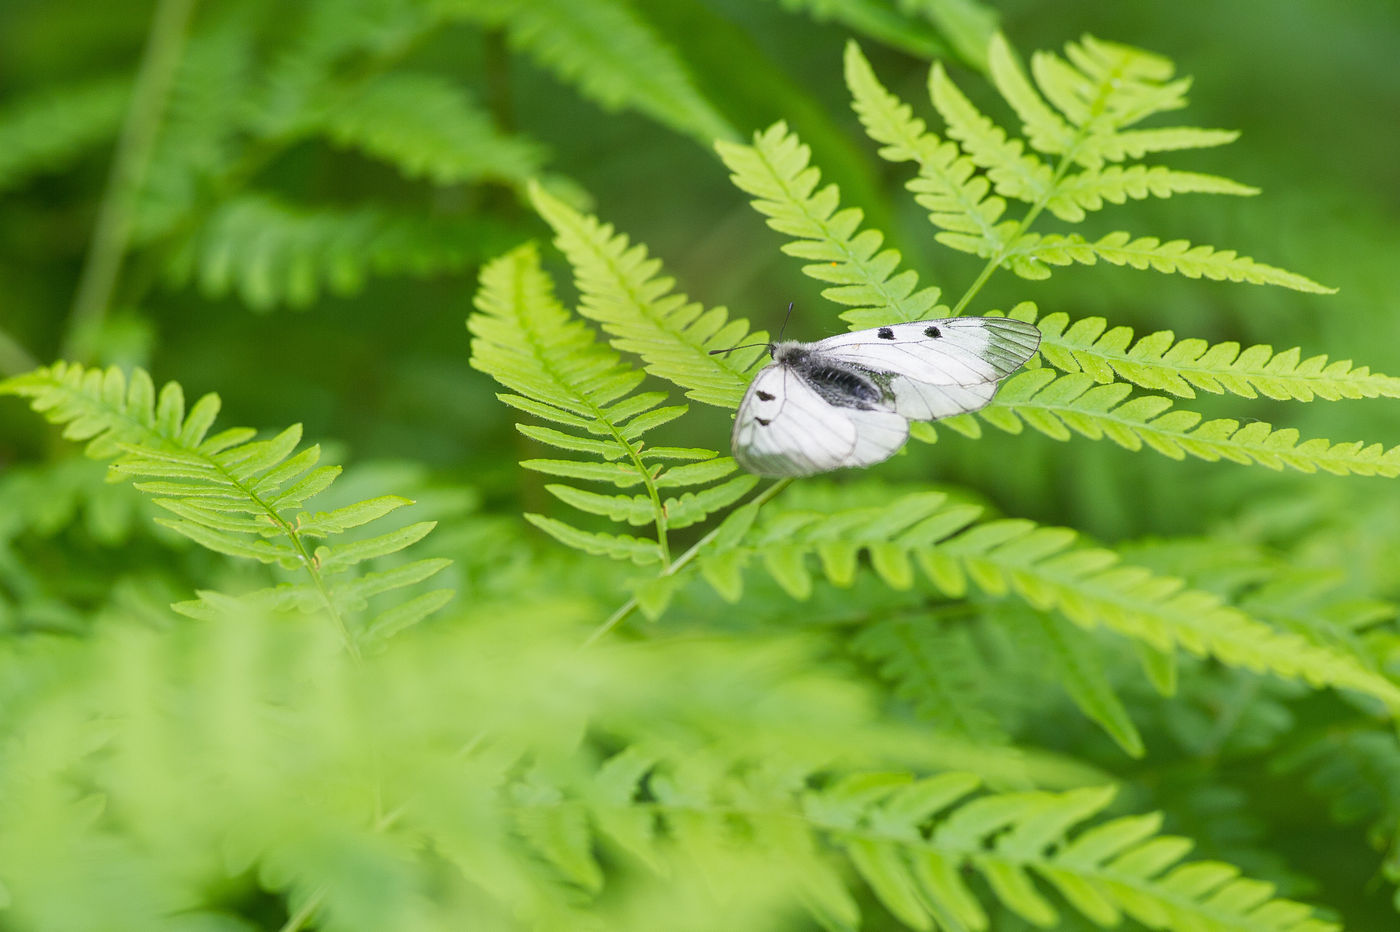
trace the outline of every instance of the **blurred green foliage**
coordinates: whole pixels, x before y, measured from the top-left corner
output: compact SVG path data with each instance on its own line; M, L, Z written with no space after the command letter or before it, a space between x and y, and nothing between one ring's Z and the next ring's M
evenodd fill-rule
M1137 374L1095 362L1096 325L1286 350L1399 374L1400 183L1389 117L1400 110L1400 9L1384 0L1149 4L950 0L155 0L11 0L0 6L0 375L112 468L93 461L17 401L0 403L0 927L22 929L815 928L1101 928L1281 930L1394 928L1400 864L1400 751L1393 724L1400 590L1400 502L1392 480L1172 458L1057 433L1033 405L1048 390L1084 418L1091 373L1204 414L1334 440L1396 445L1393 381L1362 374L1332 396L1261 378L1221 395L1168 367ZM1335 295L1074 264L1041 281L995 273L965 309L1014 311L1061 341L982 421L964 418L876 470L772 487L725 515L753 483L692 459L726 447L728 398L755 351L721 377L655 349L712 345L702 327L662 323L651 333L595 273L613 257L620 282L684 292L745 330L774 329L793 300L789 335L810 340L839 330L838 310L747 202L767 199L745 157L810 147L810 162L948 305L977 280L984 258L945 247L904 185L914 169L882 160L856 117L842 67L854 38L882 85L942 133L925 84L934 59L974 105L1019 136L1020 121L989 82L988 38L999 28L1024 59L1089 34L1161 54L1192 80L1189 107L1155 123L1240 130L1233 144L1145 159L1262 188L1260 197L1148 197L1075 226L1090 241L1120 229L1237 250L1337 289ZM627 392L665 388L699 402L669 424L660 398L614 419L674 455L667 521L519 467L580 445L497 400L498 379L529 404L569 411L572 388L510 361L521 346L540 359L592 360ZM624 540L555 497L634 524ZM575 546L665 567L659 572L569 550L537 527ZM623 234L665 262L664 274L623 249ZM155 389L221 398L178 409ZM547 312L558 340L523 336Z

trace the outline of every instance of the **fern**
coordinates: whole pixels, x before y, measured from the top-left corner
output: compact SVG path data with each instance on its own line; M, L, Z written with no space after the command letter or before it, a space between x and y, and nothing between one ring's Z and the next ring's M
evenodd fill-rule
M296 206L259 193L226 200L213 212L201 230L170 257L167 278L176 286L195 280L206 297L217 298L233 293L252 308L265 309L279 305L306 306L317 300L323 289L342 296L361 292L370 274L427 276L461 270L499 251L513 240L510 230L478 217L466 219L422 217L368 205L348 208Z
M361 644L416 623L451 598L451 590L431 591L355 620L370 598L414 585L438 573L449 561L425 559L355 576L358 564L402 551L431 532L434 522L420 522L368 538L317 544L379 519L411 502L398 496L382 496L325 512L305 511L305 503L330 487L341 470L335 466L318 466L319 446L300 449L301 429L297 424L266 440L254 441L254 430L239 427L208 435L220 407L218 396L206 394L187 410L180 385L168 382L157 394L148 374L138 368L129 379L114 367L105 371L60 363L0 383L0 392L24 396L52 422L64 425L65 438L87 442L86 453L96 459L114 459L113 474L135 480L136 487L172 516L157 519L160 524L217 553L255 560L305 575L307 582L283 584L249 594L242 601L265 608L323 613L334 622L351 654L359 654ZM176 607L190 614L206 615L212 606L208 599Z
M838 210L839 192L833 184L816 191L821 172L809 166L810 151L780 122L757 136L752 147L721 142L715 147L732 173L733 183L755 197L754 208L768 217L768 225L798 241L782 246L787 253L812 262L803 268L808 275L835 286L824 289L822 295L834 302L856 308L841 315L855 327L881 322L924 319L939 315L939 288L918 289L918 275L910 269L892 275L900 262L900 254L892 248L880 249L885 237L874 229L857 232L864 215L856 208Z
M1185 588L1180 580L1122 564L1113 552L1081 544L1071 529L1040 527L1026 520L1000 520L972 526L981 511L976 506L951 504L942 493L915 493L895 498L886 505L826 513L792 509L767 518L737 545L718 547L698 558L699 572L718 594L733 601L742 592L744 568L755 562L795 599L808 598L814 585L810 558L817 557L822 575L837 587L851 585L863 550L873 571L889 586L902 590L915 586L918 569L949 598L965 598L971 584L992 597L1014 594L1036 609L1056 611L1083 628L1102 626L1162 651L1179 647L1238 667L1364 692L1394 708L1400 706L1400 688L1370 668L1370 663L1339 648L1309 643L1296 634L1279 632L1206 592Z
M500 132L488 115L447 79L437 75L397 72L381 77L352 99L329 112L323 130L338 145L360 149L367 154L398 166L407 178L425 177L438 186L489 178L521 186L541 170L544 160L540 145L530 140Z
M982 744L1009 743L1009 737L987 704L984 665L978 662L976 645L971 641L967 625L952 624L941 618L894 615L869 624L850 642L853 649L879 664L879 674L895 684L895 694L910 701L919 715L942 730Z
M1047 314L1036 320L1033 306L1021 305L1009 315L1035 323L1042 333L1041 353L1049 363L1068 373L1085 372L1102 384L1122 378L1140 386L1192 399L1197 389L1216 394L1228 392L1251 399L1259 395L1280 400L1335 400L1343 398L1400 397L1400 378L1370 372L1367 366L1354 366L1350 360L1329 361L1325 354L1303 358L1299 347L1276 353L1268 344L1243 347L1234 342L1211 344L1196 338L1178 340L1171 331L1158 331L1135 340L1132 329L1124 326L1109 327L1103 318L1083 318L1072 322L1064 313Z
M1400 473L1400 446L1387 451L1375 444L1300 439L1297 431L1256 422L1245 425L1230 419L1203 420L1201 414L1171 409L1171 400L1155 396L1129 397L1130 386L1117 382L1100 385L1105 367L1096 369L1092 378L1077 357L1072 368L1056 348L1053 322L1045 357L1071 370L1059 379L1048 369L1029 370L1012 377L999 391L995 402L976 416L1014 434L1026 423L1056 439L1068 439L1074 432L1093 439L1109 438L1133 451L1147 446L1178 460L1189 454L1211 461L1226 459L1239 463L1348 474L1393 476ZM845 283L823 293L834 300L862 307L842 314L855 328L889 320L912 320L947 312L934 306L938 293L932 289L916 292L917 276L912 270L896 272L901 256L891 248L876 254L884 238L873 229L857 233L861 213L854 209L838 210L839 193L833 185L816 192L817 170L808 166L808 151L781 123L756 136L752 147L718 146L740 187L756 196L755 208L770 217L770 225L798 241L784 245L785 252L828 261L803 267L814 278ZM878 129L898 120L866 119L877 139L897 149L905 144L893 133ZM944 420L943 425L975 437L981 432L971 415ZM1173 386L1191 377L1186 370L1163 366L1152 375ZM847 57L856 89L867 84L859 54ZM936 433L926 425L915 425L914 436L927 440ZM912 129L906 141L910 151L925 144ZM1015 313L1022 319L1033 319L1033 312L1024 306ZM985 215L988 230L1004 229L990 225L1001 210ZM893 106L886 111L907 114L907 108ZM1282 372L1287 364L1287 357L1275 366Z
M646 364L647 371L683 387L694 400L729 408L736 407L747 385L747 372L762 354L762 348L753 347L722 355L710 355L711 349L727 349L746 343L765 343L767 334L749 331L745 321L730 319L725 308L706 309L671 290L675 280L661 275L661 261L648 258L646 246L630 244L627 236L615 234L612 227L579 213L538 187L531 190L535 207L555 231L557 245L571 263L582 300L579 311L584 316L599 322L620 350L638 354Z
M617 0L591 0L585 7L563 0L497 0L484 4L471 0L434 0L434 6L442 15L504 25L513 46L523 51L607 109L633 108L670 127L708 144L717 138L731 138L736 134L722 115L700 92L686 65L631 5Z
M1287 467L1310 473L1320 470L1340 475L1351 474L1393 477L1400 473L1400 445L1387 450L1380 445L1357 441L1332 443L1320 438L1302 440L1294 428L1275 428L1259 420L1245 423L1229 418L1206 420L1196 412L1172 409L1171 399L1152 395L1129 397L1132 391L1125 383L1098 384L1084 372L1058 376L1050 369L1034 369L1015 375L1004 384L993 405L977 413L978 417L1009 433L1019 433L1026 423L1055 440L1068 440L1074 432L1092 439L1107 438L1134 452L1145 446L1176 460L1189 455L1213 462L1224 459L1243 464L1258 464L1277 470ZM940 422L945 426L975 437L981 429L966 415Z
M781 6L791 11L804 11L818 22L837 22L857 32L922 59L933 59L953 52L976 64L985 58L986 34L992 29L982 7L962 0L902 1L900 10L874 0L779 0ZM920 6L926 8L928 16L918 16Z
M49 90L8 102L0 112L0 190L16 187L33 174L62 168L86 149L114 136L121 122L130 89L128 80L105 78L57 91Z
M1078 222L1109 203L1181 193L1254 194L1256 189L1219 177L1142 165L1104 167L1104 162L1157 151L1215 145L1229 140L1216 131L1173 130L1133 131L1126 128L1155 113L1184 106L1185 81L1171 79L1171 63L1145 52L1087 37L1066 47L1070 62L1042 52L1033 61L1038 90L1026 79L1005 40L997 35L988 46L989 67L999 90L1023 119L1030 145L1013 138L975 108L938 65L930 72L930 96L948 128L952 142L940 141L907 106L882 86L857 46L848 44L845 70L857 113L885 159L916 162L920 174L907 186L941 232L935 237L944 245L989 259L981 280L999 266L1031 280L1049 277L1050 266L1099 261L1198 277L1278 285L1303 291L1331 291L1308 278L1260 263L1231 251L1115 232L1091 242L1078 235L1034 235L1028 229L1044 210L1067 222ZM1002 220L1008 198L1029 204L1021 220ZM1053 166L1030 149L1058 158Z
M623 364L618 354L597 342L590 329L559 306L534 248L526 245L494 261L483 270L476 314L468 320L474 337L472 364L515 392L497 396L515 408L560 427L518 424L519 431L539 443L590 456L594 459L526 459L521 465L546 475L595 481L621 488L643 487L642 494L613 495L564 484L548 484L545 489L573 508L631 525L654 524L656 540L588 531L539 514L526 515L533 524L565 544L595 554L670 568L669 531L699 522L713 512L733 504L756 485L756 477L745 475L725 479L736 470L733 460L707 449L647 445L644 434L686 414L686 406L664 406L664 392L636 392L644 373Z

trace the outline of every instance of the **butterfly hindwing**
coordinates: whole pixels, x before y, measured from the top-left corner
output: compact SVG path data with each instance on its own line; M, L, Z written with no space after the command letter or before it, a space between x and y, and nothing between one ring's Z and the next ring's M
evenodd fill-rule
M848 466L865 466L885 460L907 440L908 419L887 408L866 409L834 405L821 397L792 366L776 363L762 370L755 378L737 412L732 445L737 462L748 471L763 475L778 476L810 475Z

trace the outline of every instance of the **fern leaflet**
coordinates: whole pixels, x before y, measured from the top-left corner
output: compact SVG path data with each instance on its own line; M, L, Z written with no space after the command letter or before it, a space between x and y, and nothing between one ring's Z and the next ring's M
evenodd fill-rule
M633 108L708 145L716 138L732 138L735 134L724 117L700 92L681 57L656 34L637 9L620 0L591 0L585 8L566 0L498 0L486 5L473 0L435 0L434 7L445 15L505 26L512 44L607 109Z
M833 585L850 585L864 550L874 571L888 586L904 590L916 584L916 569L949 598L964 598L971 584L994 598L1013 593L1036 609L1056 611L1082 627L1102 626L1163 651L1178 646L1238 667L1360 691L1400 709L1400 688L1356 657L1336 647L1311 643L1294 633L1279 632L1206 592L1185 588L1180 580L1123 564L1113 551L1082 545L1071 529L1038 526L1026 520L1000 520L973 526L981 510L975 506L951 504L943 493L912 493L882 506L835 511L788 510L770 516L733 546L717 547L698 559L700 573L720 596L733 600L741 593L744 568L756 561L792 597L805 600L813 591L812 556Z
M380 77L354 97L327 114L323 131L337 144L357 149L397 166L409 178L424 177L441 186L486 178L522 186L543 167L544 155L541 147L532 141L503 133L494 126L489 115L444 77L432 74L397 72Z
M504 402L563 429L521 423L517 429L536 441L597 459L527 459L522 466L549 475L608 483L620 488L643 487L641 495L610 495L561 483L545 486L558 499L580 510L631 525L655 524L656 540L583 530L549 517L533 514L526 518L542 530L569 546L618 559L671 566L668 530L700 522L712 512L731 505L753 488L757 478L746 474L727 479L736 468L732 460L709 450L646 445L643 434L685 414L686 406L664 406L664 392L635 393L645 374L624 364L617 353L597 341L591 330L559 305L533 246L523 246L490 263L483 271L474 314L468 323L474 337L472 364L516 393L498 395ZM662 498L665 489L688 489L678 496Z
M1325 354L1303 358L1299 347L1276 353L1270 345L1254 345L1243 348L1236 341L1212 344L1197 338L1177 339L1171 331L1157 331L1135 340L1133 330L1125 326L1108 327L1104 318L1094 317L1072 321L1063 313L1046 314L1036 321L1033 306L1026 303L1012 310L1009 316L1035 323L1042 333L1040 352L1049 363L1067 372L1085 372L1102 384L1121 378L1145 387L1192 399L1197 389L1216 394L1227 392L1249 398L1261 396L1282 400L1400 397L1400 378L1371 372L1367 366L1353 366L1350 360L1329 361Z
M858 231L864 214L857 208L839 209L839 189L831 184L817 191L821 172L810 164L810 150L780 122L755 137L752 147L720 142L716 148L732 172L733 183L754 197L754 208L768 217L769 226L797 240L783 245L784 252L812 262L802 269L811 277L835 285L824 290L823 297L852 308L841 315L855 327L897 320L919 320L940 315L938 288L918 289L918 274L909 269L893 274L900 262L900 254L892 248L880 249L885 236L873 229Z
M1110 203L1184 193L1252 195L1258 190L1226 178L1147 165L1104 166L1104 162L1160 151L1222 144L1234 136L1217 130L1174 129L1133 131L1125 128L1155 113L1184 106L1185 80L1171 80L1171 64L1158 56L1087 37L1066 47L1070 62L1044 52L1034 58L1035 86L1024 74L1004 38L995 35L988 47L989 65L997 87L1023 121L1030 145L1011 137L970 102L937 64L930 73L929 92L953 142L942 142L907 106L882 86L855 44L847 46L846 76L858 116L886 160L917 162L920 174L907 184L939 230L938 242L989 260L974 292L993 269L1004 266L1028 280L1049 277L1050 266L1102 260L1142 269L1324 292L1331 290L1305 277L1260 263L1231 251L1115 232L1092 243L1077 235L1037 235L1027 230L1044 210L1071 224ZM1029 205L1020 221L1001 221L1008 198ZM1053 167L1031 150L1058 157Z
M0 112L0 191L17 186L31 175L60 168L86 149L114 135L121 123L130 91L129 81L108 77L58 91L49 90L9 102Z
M1128 383L1095 384L1094 378L1082 372L1057 376L1051 369L1027 370L1008 379L992 404L975 415L1009 433L1019 433L1025 423L1056 440L1068 440L1074 432L1092 439L1107 438L1134 452L1147 446L1175 460L1190 455L1212 462L1224 459L1243 464L1259 464L1275 470L1287 467L1310 473L1321 470L1335 474L1400 476L1400 446L1389 449L1360 441L1332 443L1322 438L1301 440L1296 428L1275 428L1261 421L1242 422L1227 418L1204 420L1199 413L1173 408L1171 399L1154 395L1132 395ZM980 427L966 414L939 423L974 437L980 435Z
M647 371L684 388L694 400L729 408L736 407L748 383L747 372L764 351L757 346L722 355L710 355L710 350L731 348L743 343L765 343L767 335L761 332L750 333L744 320L730 319L725 308L706 309L673 290L674 280L661 274L661 260L649 258L645 245L631 245L627 237L590 216L583 215L537 186L530 193L537 210L555 231L557 245L571 263L581 298L580 314L599 322L620 350L637 354L646 364Z
M61 362L0 383L0 392L24 396L53 423L63 424L65 438L86 442L89 457L114 460L113 473L136 480L135 486L172 515L157 521L211 550L305 574L309 582L283 584L242 597L245 604L326 614L334 621L350 652L358 655L361 644L417 622L450 599L451 590L432 591L355 621L369 598L423 582L451 562L428 558L353 577L359 563L399 552L429 534L435 522L420 522L369 538L316 544L377 520L412 502L397 496L382 496L324 512L305 511L305 503L331 486L341 470L336 466L318 466L319 446L297 450L302 436L299 424L258 442L252 429L235 428L208 435L221 405L216 394L203 395L186 413L183 391L177 383L167 383L157 394L149 375L137 368L129 378L115 367L102 371ZM184 612L202 616L214 607L208 601L177 605Z
M425 217L369 205L347 207L294 205L263 194L253 193L223 201L194 236L183 242L168 262L166 277L178 287L194 279L205 295L215 298L233 293L252 308L266 309L285 304L296 307L310 305L326 290L341 296L360 292L370 274L427 276L460 270L504 249L516 238L511 231L477 215L465 218Z

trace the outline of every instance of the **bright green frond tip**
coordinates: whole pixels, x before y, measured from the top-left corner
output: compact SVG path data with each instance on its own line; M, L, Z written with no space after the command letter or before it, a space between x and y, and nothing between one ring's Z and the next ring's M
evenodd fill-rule
M1118 231L1090 240L1078 234L1031 234L1030 227L1045 213L1072 225L1111 204L1183 194L1255 195L1259 189L1226 178L1136 161L1150 154L1220 145L1236 138L1234 132L1190 127L1134 128L1145 118L1184 107L1189 80L1175 77L1171 63L1160 56L1087 36L1066 46L1065 56L1037 51L1028 76L1003 36L995 34L988 47L989 68L995 86L1021 121L1022 139L980 112L938 64L929 73L929 97L944 125L946 138L935 134L910 106L884 88L854 41L846 47L846 78L858 117L886 160L914 163L919 173L906 184L939 232L934 237L943 245L988 259L988 270L1003 267L1027 279L1046 279L1054 266L1100 262L1195 277L1273 285L1309 292L1333 291L1309 278L1256 261L1233 250ZM1018 219L1005 218L1011 203L1024 205ZM799 191L784 199L791 204L803 195Z
M89 457L113 460L112 473L129 479L171 516L157 519L163 525L218 553L276 565L302 578L242 596L240 601L267 610L295 610L329 615L354 653L367 640L383 637L424 618L449 600L450 590L428 591L389 607L365 611L369 598L416 585L439 572L450 561L428 558L361 573L360 563L398 553L429 534L435 522L419 522L373 536L353 536L331 543L347 531L369 524L412 502L390 494L325 511L308 511L306 503L329 488L342 469L319 464L319 446L300 448L301 426L296 424L271 438L257 441L251 428L233 428L209 435L221 403L215 394L206 394L187 410L181 385L171 381L157 392L147 372L136 368L129 377L115 367L104 370L61 362L0 383L0 393L23 396L52 423L64 425L64 438L86 442ZM196 617L216 613L221 596L175 606Z

